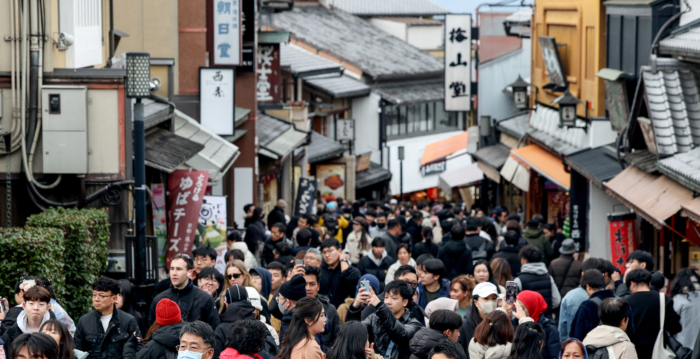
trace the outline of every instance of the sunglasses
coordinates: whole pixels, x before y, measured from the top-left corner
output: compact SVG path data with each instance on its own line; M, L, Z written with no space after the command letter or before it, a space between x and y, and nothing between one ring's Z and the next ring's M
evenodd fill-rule
M239 273L237 274L227 275L228 280L237 279L243 274Z

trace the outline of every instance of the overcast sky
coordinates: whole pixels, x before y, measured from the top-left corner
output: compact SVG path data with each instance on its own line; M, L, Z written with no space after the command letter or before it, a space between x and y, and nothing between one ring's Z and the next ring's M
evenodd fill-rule
M503 0L430 0L433 2L445 8L453 13L470 13L474 15L476 10L477 6L483 3L492 3L507 2ZM517 4L521 1L514 0L510 2L513 4ZM534 0L526 0L525 3L532 4ZM485 7L482 7L481 10L482 12Z

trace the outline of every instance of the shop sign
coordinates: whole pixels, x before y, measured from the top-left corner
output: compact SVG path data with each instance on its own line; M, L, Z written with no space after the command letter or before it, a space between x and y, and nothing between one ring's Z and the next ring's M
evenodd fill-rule
M151 185L152 223L153 221L154 234L157 238L158 242L158 247L159 267L165 267L166 247L168 232L166 217L165 192L164 185L161 183L156 183Z
M445 17L445 31L444 38L445 43L444 84L445 111L471 111L471 14L447 14Z
M575 171L571 171L570 202L570 237L579 244L579 248L586 248L587 211L589 198L588 183L587 179L579 173Z
M220 65L237 66L241 64L241 30L242 26L241 21L241 0L213 0L213 32L214 50L213 65Z
M255 43L255 14L256 0L241 0L242 14L241 12L242 17L241 21L242 25L242 37L243 43Z
M235 72L234 68L200 68L200 82L199 86L200 106L200 123L209 130L219 135L225 135L229 136L234 135L235 129Z
M369 169L370 164L371 160L371 152L367 152L369 153L361 154L356 156L357 165L356 166L356 172L361 172L366 170Z
M306 178L302 178L299 180L299 184L297 192L297 196L295 204L295 215L313 214L314 201L316 196L317 186L317 181Z
M355 137L354 120L352 119L337 119L337 128L336 139L340 141L344 140L348 140L353 141Z
M316 177L319 181L318 185L318 189L322 197L326 202L335 201L339 198L346 198L346 185L345 164L325 164L325 165L316 165Z
M554 87L555 91L563 91L568 88L568 84L562 61L556 40L554 37L544 36L540 36L539 40L543 58L550 82L551 87Z
M622 214L608 214L610 233L610 245L613 265L619 269L623 275L625 272L625 264L630 253L635 250L635 231L636 215L633 213L626 213Z
M210 246L216 250L217 256L215 264L215 268L223 274L226 268L225 257L227 250L227 243L226 239L227 231L227 221L226 196L205 196L199 213L198 228L198 241L199 245Z
M256 98L259 103L279 103L281 95L280 53L280 48L279 44L270 44L268 45L259 45L257 56L257 69Z
M168 186L168 209L167 213L168 233L167 253L166 262L168 266L171 258L177 254L184 253L188 254L192 251L200 212L206 190L209 175L208 171L175 170L169 177Z
M425 165L421 167L421 174L422 176L426 176L444 172L446 171L446 161L445 159L441 159L436 162L433 162Z
M255 72L255 45L242 45L242 59L241 66L238 67L237 70L238 73L251 73Z

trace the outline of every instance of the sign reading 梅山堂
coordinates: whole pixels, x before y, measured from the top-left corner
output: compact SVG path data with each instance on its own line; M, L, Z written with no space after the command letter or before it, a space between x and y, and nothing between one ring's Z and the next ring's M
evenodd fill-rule
M448 14L445 19L445 34L444 38L445 44L444 91L445 111L469 111L471 108L471 14L452 15Z
M313 214L314 201L316 196L317 186L317 181L306 178L301 178L299 181L299 186L297 192L295 207L295 215Z
M213 0L213 33L214 48L213 65L232 65L236 66L241 64L241 2L243 0Z

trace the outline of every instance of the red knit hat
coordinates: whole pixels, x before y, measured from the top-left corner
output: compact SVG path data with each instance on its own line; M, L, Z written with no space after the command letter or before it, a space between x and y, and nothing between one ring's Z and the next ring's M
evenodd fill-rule
M162 298L159 302L156 307L156 322L162 326L166 326L171 325L178 323L182 321L181 316L181 312L179 306L174 302L166 298Z

